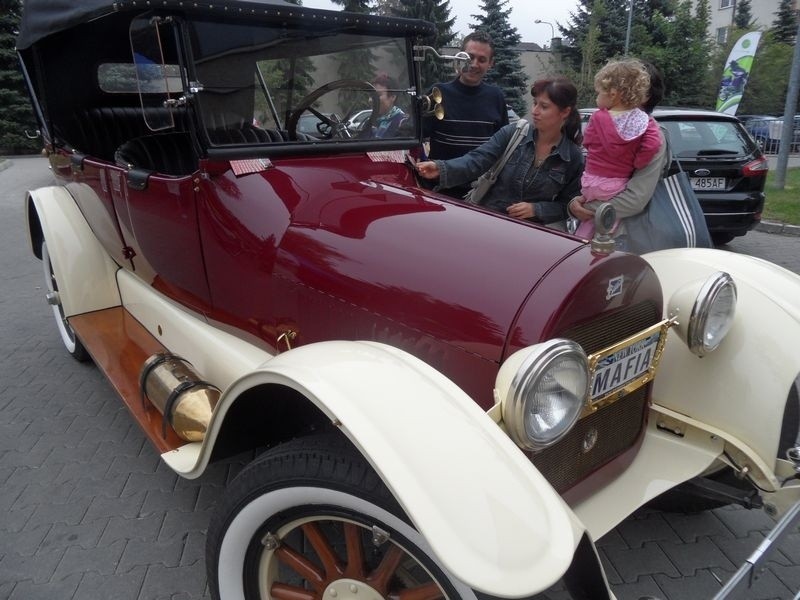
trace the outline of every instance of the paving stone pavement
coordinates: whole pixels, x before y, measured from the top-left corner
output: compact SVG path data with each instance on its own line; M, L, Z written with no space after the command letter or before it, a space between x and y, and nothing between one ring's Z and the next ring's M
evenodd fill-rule
M64 352L44 298L42 264L31 255L24 229L23 195L25 189L50 182L43 159L15 158L13 167L0 173L0 466L0 600L196 600L210 598L206 584L204 556L205 530L212 510L228 482L246 462L246 457L214 465L197 481L180 480L159 459L108 384L93 366L76 362ZM762 512L730 507L689 515L664 513L644 508L597 542L599 552L618 599L624 600L651 596L665 600L707 600L761 541L774 522ZM800 532L790 534L746 598L750 600L791 600L800 588ZM728 245L732 251L747 252L754 248L800 273L800 238L755 232Z

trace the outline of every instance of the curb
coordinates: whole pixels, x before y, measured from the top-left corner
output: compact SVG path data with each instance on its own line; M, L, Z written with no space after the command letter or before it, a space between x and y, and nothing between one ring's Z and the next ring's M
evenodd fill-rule
M792 225L779 222L762 221L754 228L758 231L769 233L800 237L800 226Z
M0 159L0 172L6 169L11 167L14 163L9 159Z

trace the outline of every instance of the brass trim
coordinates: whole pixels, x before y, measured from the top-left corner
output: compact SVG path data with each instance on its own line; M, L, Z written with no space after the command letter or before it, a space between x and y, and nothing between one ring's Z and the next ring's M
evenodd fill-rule
M276 341L279 346L283 342L286 346L286 350L292 350L292 341L297 337L297 332L292 330L287 330L279 335ZM278 348L279 353L281 348Z
M675 319L666 319L611 346L597 352L589 356L589 373L590 389L593 384L598 364L604 358L618 351L652 335L658 332L659 338L654 355L649 368L643 374L619 388L615 389L596 399L587 398L587 403L582 413L581 418L598 410L612 403L629 394L653 379L661 359L666 341L668 330L676 324Z

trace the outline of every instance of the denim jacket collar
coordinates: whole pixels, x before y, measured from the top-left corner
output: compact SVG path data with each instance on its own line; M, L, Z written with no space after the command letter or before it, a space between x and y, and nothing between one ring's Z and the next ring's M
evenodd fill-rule
M562 132L560 140L556 148L556 152L562 160L568 163L571 161L571 144L566 135ZM531 126L532 136L531 141L535 146L538 136L538 130Z

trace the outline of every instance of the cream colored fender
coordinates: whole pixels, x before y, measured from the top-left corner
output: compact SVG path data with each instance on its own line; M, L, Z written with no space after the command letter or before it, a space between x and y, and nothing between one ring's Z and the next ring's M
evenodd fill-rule
M33 246L34 240L35 223L30 222L31 216L30 204L35 209L49 253L59 287L59 295L64 315L68 317L75 315L120 305L120 299L115 278L118 267L101 246L69 192L64 187L52 186L30 191L26 199L29 239ZM40 248L31 248L38 255Z
M653 396L654 403L712 426L743 442L765 463L774 468L785 404L789 390L800 370L800 276L764 260L719 250L701 249L675 249L643 255L657 272L662 285L666 310L675 291L688 282L706 278L716 271L725 271L733 277L738 289L738 299L734 325L718 349L702 358L696 357L672 331L655 382ZM689 315L679 314L678 319L688 319Z
M433 550L454 576L473 588L508 597L529 596L554 584L568 568L584 530L566 505L524 455L498 427L460 388L422 361L393 347L371 342L325 342L297 348L267 361L257 370L239 379L224 392L209 429L209 437L216 437L226 412L238 395L258 384L277 384L294 388L313 402L342 430L374 467ZM207 442L193 459L181 466L180 462L190 458L184 448L162 456L174 467L200 470L209 457L212 444Z

